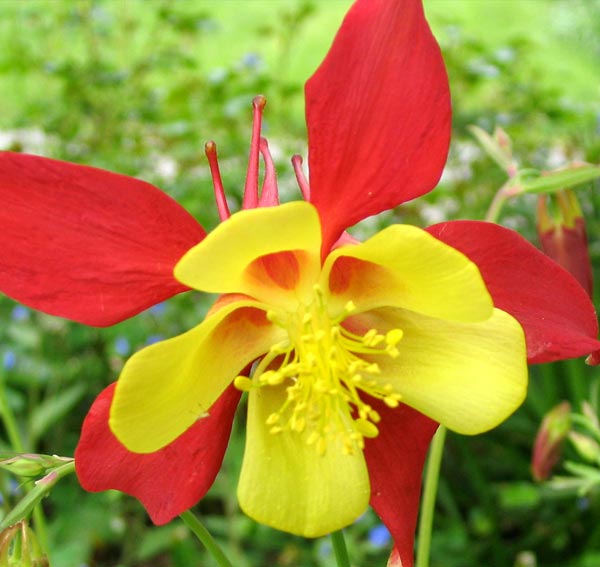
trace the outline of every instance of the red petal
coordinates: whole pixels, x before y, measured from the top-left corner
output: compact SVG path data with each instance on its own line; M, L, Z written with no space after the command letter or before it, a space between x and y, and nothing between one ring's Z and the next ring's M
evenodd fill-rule
M97 169L34 156L1 152L0 160L0 291L36 309L91 325L102 326L113 324L186 289L172 277L173 267L183 254L205 236L204 230L183 208L156 187L139 180Z
M380 433L376 438L367 440L365 447L365 454L371 482L371 505L389 530L393 538L404 567L413 567L413 546L419 506L423 465L425 460L431 439L439 424L403 404L393 410L378 401L372 400L372 405L381 416Z
M481 273L496 306L514 316L522 325L526 335L528 359L529 363L540 363L582 356L600 348L600 343L596 338L598 334L598 325L593 305L583 288L570 274L515 232L495 224L475 221L455 221L436 225L426 229L434 236L462 252L479 266Z
M130 494L141 501L155 524L162 525L197 503L211 487L220 468L229 438L234 414L241 394L231 386L212 407L209 416L200 420L173 442L157 452L148 454L138 454L127 451L117 440L108 426L109 411L113 396L115 382L100 394L92 406L83 424L81 439L75 453L76 471L83 489L93 492L114 489Z
M324 250L328 250L344 229L363 219L430 191L437 184L446 160L450 137L451 115L448 81L441 53L425 19L421 0L358 0L347 15L325 60L306 85L306 111L308 128L311 199L321 214L324 236Z

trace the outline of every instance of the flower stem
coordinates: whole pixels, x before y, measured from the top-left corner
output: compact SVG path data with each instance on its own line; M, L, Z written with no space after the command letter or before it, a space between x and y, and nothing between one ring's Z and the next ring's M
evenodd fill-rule
M506 186L503 186L495 195L485 216L485 221L490 222L497 223L500 213L506 202L507 198L504 190Z
M20 453L25 453L25 449L20 435L14 414L9 404L6 392L5 383L5 377L3 373L0 374L0 414L5 427L9 443L13 451Z
M446 428L440 425L433 439L430 449L426 471L418 531L417 554L416 567L429 567L430 552L432 532L436 498L442 458L446 435Z
M343 533L344 531L341 530L331 533L331 539L335 556L336 558L336 562L338 567L351 567L351 565L345 541Z
M190 510L188 510L179 515L181 519L203 545L216 561L220 567L233 567L233 565L219 546L206 528Z
M5 428L9 443L13 451L21 454L26 452L19 430L15 416L9 403L6 391L6 377L3 371L0 370L0 416ZM36 506L33 510L33 516L35 525L35 529L38 540L43 552L47 553L48 548L47 546L48 542L45 518L41 506ZM23 484L29 491L33 486L32 481L28 481Z

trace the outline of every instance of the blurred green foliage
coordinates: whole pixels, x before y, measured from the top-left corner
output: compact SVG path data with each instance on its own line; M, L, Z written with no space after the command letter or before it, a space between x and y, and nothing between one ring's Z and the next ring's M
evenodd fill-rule
M203 143L211 138L218 143L224 180L234 210L240 205L250 134L252 96L262 92L268 99L264 133L269 137L285 199L299 198L289 159L294 152L306 156L302 85L323 57L350 2L305 0L151 1L83 0L77 1L3 0L0 4L0 149L26 151L106 168L154 182L179 201L209 229L217 223L208 168L202 156ZM445 56L453 93L455 134L448 166L439 188L429 196L364 222L354 233L362 237L391 222L410 222L421 226L452 218L481 218L505 177L466 131L471 123L489 130L500 124L511 136L521 162L546 170L577 159L600 163L600 4L592 0L425 0L426 9ZM596 496L557 495L531 481L529 459L536 428L546 412L564 398L576 406L588 397L590 383L600 375L578 360L534 368L527 402L511 419L492 433L472 438L450 435L444 462L431 564L441 567L536 565L540 567L586 567L600 564L600 503ZM72 455L85 412L102 388L115 379L128 355L149 342L180 333L198 323L211 299L191 295L178 297L110 329L93 329L31 311L3 297L0 301L0 352L10 405L18 416L19 431L27 451ZM85 494L72 477L60 483L44 503L52 563L60 567L184 567L213 564L179 520L161 528L152 527L138 502L117 493ZM329 540L307 541L257 525L240 513L234 494L243 446L243 414L241 410L222 472L197 511L237 566L329 566L334 562ZM391 544L371 511L346 531L354 565L385 565ZM600 252L600 200L597 183L578 191L586 214L597 281ZM502 221L535 241L534 200L524 196L508 206ZM0 472L1 506L5 514L24 491L12 476ZM11 450L3 435L0 448Z

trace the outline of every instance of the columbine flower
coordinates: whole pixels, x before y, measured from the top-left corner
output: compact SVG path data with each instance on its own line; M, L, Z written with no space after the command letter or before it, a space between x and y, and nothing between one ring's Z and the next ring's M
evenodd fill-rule
M152 185L116 174L32 156L0 154L0 223L0 288L31 307L88 324L108 326L189 288L222 294L204 321L185 334L142 349L127 362L118 381L101 393L86 418L76 456L78 478L89 491L116 488L140 498L156 524L164 523L196 503L210 487L221 464L240 393L248 392L247 440L238 492L241 508L259 521L298 534L317 537L353 522L370 502L390 531L404 565L412 565L412 546L423 462L430 439L440 422L461 433L476 434L497 425L519 406L526 392L526 364L584 355L599 348L596 319L589 298L571 276L515 233L494 224L467 221L443 223L425 231L410 226L392 226L360 244L344 232L360 220L428 192L438 181L446 158L450 132L450 101L443 61L417 0L359 0L349 12L324 63L306 85L310 183L304 178L298 157L293 163L305 201L279 205L274 170L266 142L259 137L263 98L257 100L243 211L230 215L222 190L214 144L207 147L222 224L208 235L184 210ZM265 160L265 176L260 196L258 189L259 155Z

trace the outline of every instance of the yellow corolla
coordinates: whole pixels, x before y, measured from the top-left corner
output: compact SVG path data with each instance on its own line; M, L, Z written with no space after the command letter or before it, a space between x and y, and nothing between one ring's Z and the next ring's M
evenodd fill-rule
M496 426L518 407L526 394L527 374L523 329L512 316L495 308L476 265L461 253L417 227L393 224L363 243L338 247L321 260L321 227L316 209L307 202L294 202L275 207L244 210L233 215L183 256L173 272L180 282L199 291L223 294L204 321L187 333L141 350L128 361L117 384L110 417L110 428L130 452L151 453L172 442L205 415L230 384L248 393L247 439L238 491L240 505L247 514L265 524L306 536L318 536L347 525L367 509L371 488L363 448L387 425L373 406L375 399L393 409L404 403L459 433L476 434Z

